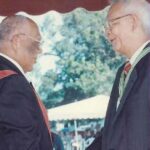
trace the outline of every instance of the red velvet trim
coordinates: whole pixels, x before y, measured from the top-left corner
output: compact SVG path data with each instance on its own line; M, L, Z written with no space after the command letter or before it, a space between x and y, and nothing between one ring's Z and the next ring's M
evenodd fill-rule
M17 74L15 71L11 70L0 70L0 79L2 79L11 75L16 74Z

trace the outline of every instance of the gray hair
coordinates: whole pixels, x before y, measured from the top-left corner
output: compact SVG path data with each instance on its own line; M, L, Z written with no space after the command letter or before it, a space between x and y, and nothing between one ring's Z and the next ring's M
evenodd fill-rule
M146 33L148 33L150 36L150 3L145 0L112 0L111 2L111 6L112 5L116 3L123 3L125 7L124 10L125 13L134 13L138 16L142 23L144 29Z
M0 41L5 39L9 39L14 34L19 31L23 30L23 24L24 26L27 22L31 21L29 22L33 22L32 20L24 16L20 15L16 15L12 16L9 16L2 20L2 22L0 24Z

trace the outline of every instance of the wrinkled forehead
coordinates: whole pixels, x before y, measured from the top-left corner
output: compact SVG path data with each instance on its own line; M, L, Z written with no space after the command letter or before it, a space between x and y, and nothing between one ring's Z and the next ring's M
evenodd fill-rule
M114 18L119 17L119 16L124 14L125 8L124 4L120 2L121 3L117 2L119 3L112 4L108 12L107 19L108 20L112 20Z

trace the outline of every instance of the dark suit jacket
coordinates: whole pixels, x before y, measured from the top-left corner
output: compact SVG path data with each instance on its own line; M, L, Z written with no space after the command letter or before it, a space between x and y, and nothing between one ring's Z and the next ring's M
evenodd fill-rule
M115 80L111 94L104 127L102 137L102 142L101 146L100 144L96 147L89 149L90 150L150 150L150 53L149 53L141 59L135 67L131 74L130 78L128 82L124 93L117 111L116 110L116 104L118 99L119 93L118 89L119 85L119 82L122 70L123 70L123 66L119 69ZM99 143L101 143L101 140L99 140Z
M41 110L39 106L32 88L29 83L16 66L12 64L12 63L1 56L0 57L0 70L4 70L8 69L17 72L17 74L6 77L7 78L0 79L0 150L52 150L52 145L51 145L49 133L43 118Z

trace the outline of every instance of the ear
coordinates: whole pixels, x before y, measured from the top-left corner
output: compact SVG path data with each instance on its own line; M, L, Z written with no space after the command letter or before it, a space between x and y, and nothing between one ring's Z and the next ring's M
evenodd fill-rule
M19 50L20 44L20 42L19 35L14 35L11 40L12 43L12 47L15 52L18 48Z
M136 15L132 14L131 17L130 22L132 27L132 31L134 31L138 28L139 24L139 19Z

